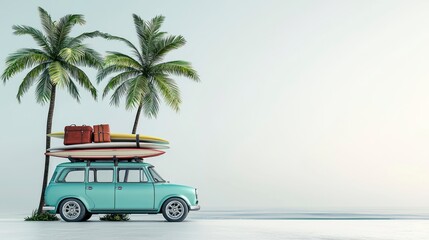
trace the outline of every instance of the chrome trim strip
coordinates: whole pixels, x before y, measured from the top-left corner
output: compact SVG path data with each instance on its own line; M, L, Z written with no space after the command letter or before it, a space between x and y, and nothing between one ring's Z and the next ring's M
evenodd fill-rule
M196 205L194 206L190 206L190 211L196 211L200 210L200 205Z
M45 211L51 211L55 210L55 207L53 206L43 206L42 210Z

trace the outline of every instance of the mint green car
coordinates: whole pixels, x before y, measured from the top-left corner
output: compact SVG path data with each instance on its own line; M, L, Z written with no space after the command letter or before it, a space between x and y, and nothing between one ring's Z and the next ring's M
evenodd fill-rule
M201 209L198 204L197 189L186 186L168 183L155 171L153 166L147 163L141 162L71 162L58 165L46 190L44 210L54 214L59 213L63 220L70 222L86 221L94 214L122 213L131 214L155 214L162 213L166 221L179 222L186 218L189 211Z

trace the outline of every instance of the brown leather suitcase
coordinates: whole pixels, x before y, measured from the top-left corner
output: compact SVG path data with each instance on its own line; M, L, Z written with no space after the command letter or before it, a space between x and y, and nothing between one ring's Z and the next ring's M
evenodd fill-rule
M108 124L101 124L99 125L94 125L94 142L96 143L107 142L111 142L110 135L110 128Z
M92 142L92 138L93 130L91 126L84 126L86 125L81 126L77 126L73 124L73 125L69 126L66 126L64 130L64 145L70 145L77 144L90 143Z

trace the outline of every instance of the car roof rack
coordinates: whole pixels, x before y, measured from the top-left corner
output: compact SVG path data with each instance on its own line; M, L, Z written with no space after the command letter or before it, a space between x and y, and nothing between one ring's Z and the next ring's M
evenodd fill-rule
M115 156L112 158L108 158L92 159L74 158L70 157L68 157L69 161L74 163L75 162L84 162L88 165L86 166L90 166L91 162L113 162L115 166L117 166L119 162L136 162L140 163L145 161L144 160L143 158L135 157L133 158L119 159Z

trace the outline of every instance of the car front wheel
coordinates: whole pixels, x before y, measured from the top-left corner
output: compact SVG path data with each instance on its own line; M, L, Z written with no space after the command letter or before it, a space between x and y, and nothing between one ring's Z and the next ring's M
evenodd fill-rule
M60 215L63 220L69 222L78 222L83 220L87 214L86 209L82 202L76 199L66 199L61 203L60 208Z
M188 207L187 205L182 199L178 198L171 198L164 203L162 210L163 215L166 220L170 222L180 222L184 220L187 216L188 212Z

